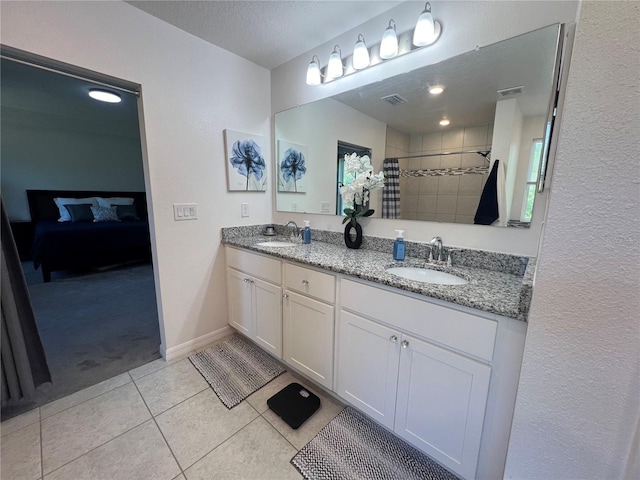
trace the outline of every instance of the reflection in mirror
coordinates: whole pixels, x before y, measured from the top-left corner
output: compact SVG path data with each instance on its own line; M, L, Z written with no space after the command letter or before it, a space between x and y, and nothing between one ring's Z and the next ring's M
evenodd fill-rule
M548 113L552 104L553 81L560 26L553 25L384 80L276 114L275 119L275 139L304 146L306 152L307 188L304 192L277 192L276 209L280 211L334 214L339 211L336 179L338 175L335 154L339 142L370 147L374 171L382 170L385 159L397 159L400 176L400 219L520 226L527 226L533 210L539 166L544 161L543 146L549 131ZM500 220L495 222L482 215L485 187L501 200L488 203L490 211L499 203ZM382 192L372 193L371 206L378 217L382 215ZM432 86L445 87L440 94L429 93Z

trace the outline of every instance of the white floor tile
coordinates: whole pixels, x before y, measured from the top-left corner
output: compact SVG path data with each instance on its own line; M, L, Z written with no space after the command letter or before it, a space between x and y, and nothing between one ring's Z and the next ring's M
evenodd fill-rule
M129 371L129 373L134 380L138 379L149 374L157 371L183 360L196 353L196 351L190 351L168 361L166 361L163 357L136 368Z
M122 479L149 480L171 480L181 473L175 460L153 420L150 420L90 452L46 476L44 480L118 480Z
M1 436L3 437L8 434L16 431L34 423L38 422L40 419L40 411L38 407L34 409L19 415L5 421L0 424L0 428Z
M291 383L300 383L299 379L295 377L292 373L287 371L273 380L269 383L248 397L247 401L261 414L268 410L267 400Z
M48 473L75 459L132 428L141 424L150 418L149 412L133 383L130 383L42 420L42 441L44 473Z
M241 429L259 415L248 403L244 402L229 410L221 402L209 387L204 391L185 401L155 418L168 443L183 469L188 467Z
M40 423L32 423L32 424L2 437L0 451L1 463L0 478L8 480L35 480L41 477L40 434Z
M263 418L260 417L184 472L188 480L231 479L244 479L277 480L298 479L303 478L290 463L291 458L296 454L296 450L275 430Z
M343 410L344 406L318 389L310 388L307 382L297 381L301 384L320 397L321 403L320 409L313 414L301 427L295 430L293 429L277 415L273 411L269 410L263 413L263 417L275 428L293 445L299 450L303 447L328 423Z
M41 407L41 417L44 419L85 401L91 399L116 388L131 382L131 378L127 372L99 383L49 403Z
M204 379L187 358L174 364L136 380L135 381L144 399L154 416L159 414L185 400L210 387Z

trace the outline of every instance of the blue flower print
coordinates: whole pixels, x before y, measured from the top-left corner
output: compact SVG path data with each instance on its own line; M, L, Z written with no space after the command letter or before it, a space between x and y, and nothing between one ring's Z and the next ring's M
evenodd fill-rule
M249 190L249 179L252 174L258 180L262 179L265 167L266 167L265 161L261 154L259 146L252 140L236 141L233 146L232 153L230 160L233 167L238 169L238 173L247 178L246 186L246 190Z
M292 148L290 148L285 151L283 159L280 166L284 181L289 182L292 178L294 182L294 191L297 192L297 180L300 180L306 172L305 159L304 155L300 152Z

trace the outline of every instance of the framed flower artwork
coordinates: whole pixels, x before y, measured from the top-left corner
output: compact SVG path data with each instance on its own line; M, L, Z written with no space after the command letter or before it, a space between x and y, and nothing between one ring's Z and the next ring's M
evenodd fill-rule
M266 156L267 148L264 137L231 130L225 128L225 157L228 191L267 191L267 163Z
M279 139L278 144L278 192L302 193L306 192L308 162L307 155L307 147Z

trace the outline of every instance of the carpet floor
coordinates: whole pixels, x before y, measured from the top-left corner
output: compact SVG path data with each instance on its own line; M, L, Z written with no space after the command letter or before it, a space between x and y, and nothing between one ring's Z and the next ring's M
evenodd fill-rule
M41 386L34 402L15 407L2 408L2 420L93 385L159 358L160 336L152 266L148 264L119 267L57 279L49 283L33 282L32 272L25 272L34 313L52 377L52 385Z

